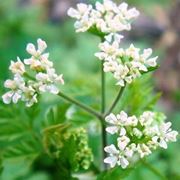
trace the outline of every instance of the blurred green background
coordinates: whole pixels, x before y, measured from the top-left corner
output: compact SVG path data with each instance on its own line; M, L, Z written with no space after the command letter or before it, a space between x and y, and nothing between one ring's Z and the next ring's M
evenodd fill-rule
M66 14L67 9L81 1L71 0L0 0L0 78L1 86L0 91L4 93L3 81L11 76L8 69L11 60L16 60L17 55L22 59L27 57L25 50L27 43L31 42L35 43L37 38L42 38L47 42L50 55L50 59L54 62L57 72L64 74L65 86L61 88L65 92L77 97L82 101L93 106L98 110L100 102L100 85L99 81L100 75L99 68L100 62L95 59L94 54L98 49L99 39L90 34L85 33L76 34L73 26L73 22ZM159 55L159 62L161 66L153 76L151 81L148 76L136 82L137 89L129 90L132 96L124 97L119 107L121 107L128 102L133 107L129 108L135 113L139 114L139 107L143 108L147 107L146 103L152 101L151 96L157 92L162 92L161 98L155 108L164 112L167 116L168 120L173 123L173 126L177 131L180 127L180 54L180 40L179 36L180 32L180 3L175 1L167 0L129 0L127 1L131 6L135 6L141 11L141 15L136 21L133 26L132 31L123 33L126 36L123 47L132 42L138 46L144 48L152 47L156 55ZM165 175L169 179L176 180L180 179L180 155L179 151L180 143L171 143L167 151L161 150L157 151L148 158L150 163ZM1 179L5 180L18 179L43 180L50 179L48 173L42 170L34 172L26 169L27 164L19 163L15 161L14 165L8 162L3 164L4 168ZM130 180L136 179L141 180L155 180L159 178L150 171L141 165L125 179ZM98 132L98 125L92 122L88 125L90 137L90 144L93 148L94 155L98 153L96 151ZM117 93L118 87L113 86L115 82L110 75L107 75L108 94L107 104L112 102L111 97ZM50 96L43 97L44 109L58 103L59 101ZM74 118L77 124L82 122L79 116ZM85 116L83 120L86 122L91 118L84 115L81 111L81 114ZM0 136L0 149L4 146ZM82 2L95 3L95 0L84 1ZM152 84L155 84L155 91L152 90ZM92 129L97 127L97 131ZM4 136L1 131L0 135ZM1 109L6 105L2 105ZM98 165L98 158L96 164ZM157 97L155 96L154 102Z

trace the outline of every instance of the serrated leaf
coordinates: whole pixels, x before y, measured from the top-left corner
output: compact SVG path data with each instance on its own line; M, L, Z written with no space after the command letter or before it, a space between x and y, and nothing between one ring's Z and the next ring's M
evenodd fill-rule
M29 158L33 158L37 156L38 156L41 151L39 144L38 145L35 141L31 140L27 140L29 141L24 141L20 142L17 144L6 149L6 150L3 155L4 158L20 158L24 157Z
M46 118L44 122L43 123L44 127L48 127L49 126L58 124L63 123L65 122L67 118L66 117L66 113L70 106L70 104L66 103L62 103L62 104L51 107L47 110L46 114Z

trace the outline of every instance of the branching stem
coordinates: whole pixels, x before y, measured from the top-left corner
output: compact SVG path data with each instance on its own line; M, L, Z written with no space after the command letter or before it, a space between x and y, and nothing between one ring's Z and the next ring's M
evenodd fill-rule
M122 87L121 88L116 98L109 109L105 114L105 116L106 116L112 112L112 111L116 106L116 105L121 97L124 91L125 87L126 86Z
M58 95L67 101L72 103L76 105L90 114L98 118L98 119L102 119L102 115L99 113L95 111L95 110L88 106L84 104L83 104L80 102L68 96L61 92L59 92Z

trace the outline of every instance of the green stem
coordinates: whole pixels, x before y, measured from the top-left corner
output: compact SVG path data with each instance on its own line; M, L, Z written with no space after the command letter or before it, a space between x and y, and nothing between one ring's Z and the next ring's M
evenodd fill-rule
M105 105L106 107L105 100L105 74L103 70L103 60L101 63L101 101L102 99L101 104L101 109L102 115L105 111Z
M106 116L112 112L112 111L115 107L122 95L125 88L125 85L123 88L122 86L116 98L109 109L105 114L105 116Z
M167 180L167 178L162 174L160 173L162 172L160 172L150 164L144 160L141 160L142 164L151 171L163 180Z
M103 60L101 63L101 113L104 114L105 110L106 103L105 102L105 74L103 68ZM106 126L104 122L103 123L104 119L104 118L101 119L102 131L102 148L103 160L106 156L106 152L105 154L104 147L105 147L107 143L106 140L107 142L106 137ZM104 162L103 165L104 167Z
M98 119L102 119L102 115L101 114L97 112L93 109L84 104L83 104L80 102L74 99L69 97L61 92L59 92L58 95L67 101L72 103L76 105L84 110L90 114L98 118Z

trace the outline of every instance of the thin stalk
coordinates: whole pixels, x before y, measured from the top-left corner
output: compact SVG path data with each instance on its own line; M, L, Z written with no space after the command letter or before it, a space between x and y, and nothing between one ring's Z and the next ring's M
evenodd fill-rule
M90 114L98 118L98 119L102 119L102 115L101 114L97 112L93 109L92 108L87 106L88 105L83 104L80 102L72 98L71 98L63 93L61 92L59 92L58 95L67 101L72 103L76 105Z
M106 105L105 100L105 74L103 70L103 61L101 64L101 113L104 114ZM104 121L103 117L101 120L102 130L102 148L103 160L106 156L106 152L105 154L104 147L105 147L107 143L106 140L107 142L106 135L106 126L104 122L103 124L103 119ZM104 167L104 164L103 165Z
M123 88L122 86L116 98L109 109L105 114L105 116L106 116L112 112L112 111L115 107L122 95L125 88L125 85Z
M105 100L105 74L103 70L103 60L101 63L101 109L102 115L105 111L105 105L106 107Z
M167 180L167 178L162 174L160 173L162 172L160 172L150 164L144 160L141 160L142 164L152 172L157 175L157 176L163 180Z

